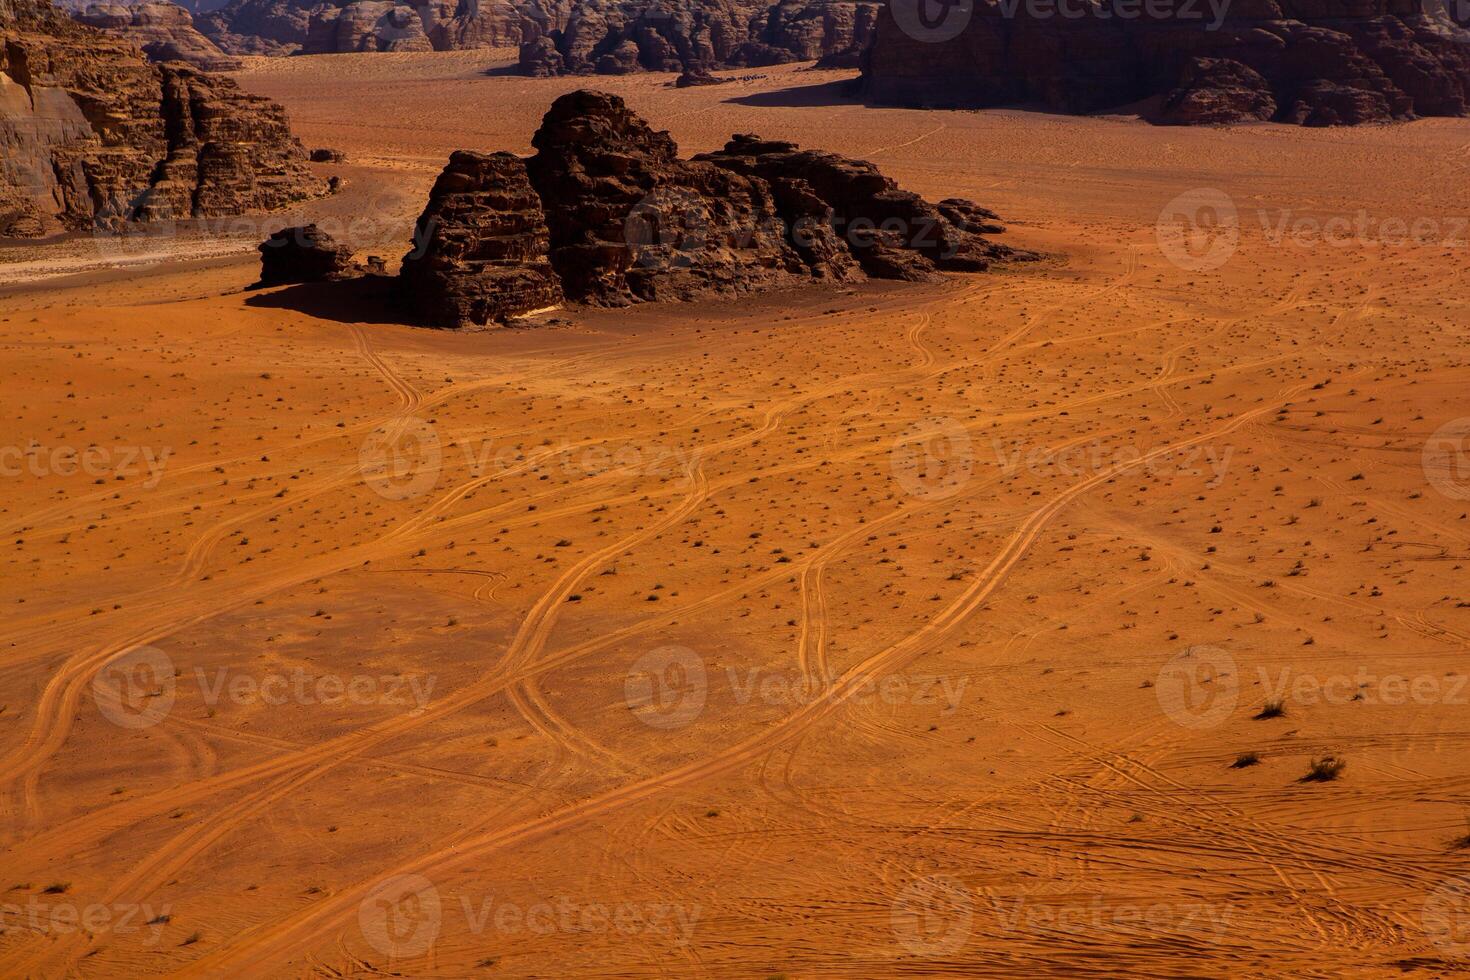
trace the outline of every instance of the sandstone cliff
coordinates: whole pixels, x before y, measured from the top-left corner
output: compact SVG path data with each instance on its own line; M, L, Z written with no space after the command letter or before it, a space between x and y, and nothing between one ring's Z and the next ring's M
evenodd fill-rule
M941 5L932 0L896 0L879 18L876 39L867 56L862 85L868 98L875 103L933 107L1037 104L1062 112L1090 113L1155 97L1152 118L1165 123L1213 123L1271 119L1306 125L1334 125L1467 113L1470 95L1470 36L1445 16L1441 0L1248 0L1212 4L1165 0L1155 5L1125 4L1125 0L1072 0L1064 4L1006 0L967 0ZM1063 5L1080 16L1061 16Z
M684 0L667 3L656 0L631 4L616 0L530 0L524 23L520 64L525 73L538 76L569 74L622 74L644 71L682 72L697 68L758 66L819 59L832 66L856 66L871 37L880 5L876 0L764 0Z
M767 65L823 58L828 65L856 67L876 23L881 0L424 0L232 0L222 8L200 18L200 29L225 51L234 54L268 54L443 50L521 45L521 69L531 75L585 74Z
M326 192L325 182L310 174L302 146L290 134L284 110L269 100L243 93L232 80L176 63L150 64L131 43L75 22L38 0L0 0L0 176L0 236L38 236L55 230L117 227L133 221L165 221L278 208Z
M405 307L416 320L449 327L492 323L564 301L613 306L712 295L735 295L820 280L840 282L872 277L917 280L936 278L940 270L979 271L1015 253L980 236L1000 231L989 212L966 200L947 200L935 206L898 187L869 163L752 136L735 136L722 151L685 161L667 132L655 131L614 95L582 90L557 98L532 141L538 153L524 160L509 154L454 153L416 227L414 249L404 260L399 286Z
M522 40L520 6L505 0L428 0L419 4L390 0L233 0L224 7L200 18L200 28L225 51L234 54L285 55L295 53L335 53L383 51L419 51L514 46Z
M560 303L564 294L548 258L549 234L539 197L530 185L524 160L509 153L488 154L457 150L432 188L428 204L415 227L415 248L403 261L400 276L416 319L439 325L485 324L504 317Z
M196 29L189 11L167 0L143 0L139 2L121 2L117 0L70 0L59 5L80 22L123 37L137 44L149 59L156 62L182 61L208 71L232 71L241 67L241 61L226 54Z

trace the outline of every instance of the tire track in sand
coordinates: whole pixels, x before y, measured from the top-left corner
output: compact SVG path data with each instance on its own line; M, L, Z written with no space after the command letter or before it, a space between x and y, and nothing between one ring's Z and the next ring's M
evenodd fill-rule
M1205 432L1160 448L1100 472L1060 492L1029 515L977 579L929 623L903 639L869 656L839 677L826 697L809 702L773 725L723 751L656 776L630 783L545 815L487 833L404 863L373 880L363 881L294 916L248 929L231 945L215 951L179 971L180 976L212 976L281 967L326 930L338 928L351 919L363 898L383 879L396 874L444 875L507 847L526 842L743 765L798 736L859 693L877 677L903 665L946 636L978 609L1026 554L1052 519L1077 497L1127 471L1172 453L1221 437L1266 413L1307 388L1305 384L1288 389L1283 395Z

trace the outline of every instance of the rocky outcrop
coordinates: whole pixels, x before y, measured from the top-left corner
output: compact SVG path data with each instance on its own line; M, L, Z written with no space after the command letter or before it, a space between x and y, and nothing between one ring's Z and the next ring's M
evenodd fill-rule
M530 0L524 22L520 63L523 73L535 76L570 74L625 74L646 71L690 72L719 67L762 66L817 59L830 66L856 65L874 30L880 5L876 0L716 0L683 0L677 3L648 0L632 3L621 0L576 0L567 11L564 0Z
M259 285L264 286L326 281L345 278L360 270L353 264L351 248L337 243L314 223L305 226L289 227L276 232L258 247L263 262Z
M1270 85L1261 75L1240 62L1226 59L1196 58L1185 67L1178 86L1166 96L1160 115L1161 121L1173 124L1222 124L1246 121L1262 121L1271 119L1277 114L1278 107Z
M1178 2L1139 5L1117 0L1080 0L1071 7L1083 16L1061 16L1058 4L1013 4L987 0L939 6L927 0L895 0L879 17L876 39L865 58L862 91L875 103L928 107L967 107L1035 103L1055 111L1087 113L1158 98L1157 121L1169 123L1223 123L1266 119L1316 126L1408 119L1417 116L1466 115L1470 99L1470 34L1444 14L1443 0L1243 0L1226 6ZM942 16L923 19L925 5L941 11Z
M400 274L406 308L413 319L433 325L461 327L494 323L560 303L564 294L549 260L549 233L539 197L531 186L524 161L511 153L487 154L461 150L454 153L432 189L427 206L416 224L413 249L403 260Z
M545 208L551 246L550 258L571 300L609 305L660 299L684 299L708 293L734 294L793 281L803 272L801 261L783 236L777 207L768 185L714 164L681 160L669 134L653 130L614 95L580 90L555 100L531 143L539 152L527 161L528 175Z
M108 229L139 221L163 221L229 215L248 210L271 210L324 193L327 186L305 166L305 151L290 134L284 110L269 100L243 93L232 80L176 63L151 64L128 42L75 22L36 0L0 0L0 173L0 235L37 235L60 229Z
M790 142L762 140L755 136L737 135L720 152L694 157L760 179L779 189L779 196L794 206L783 208L782 217L794 231L797 242L831 231L842 239L865 273L874 277L917 280L931 278L937 270L980 271L1009 251L978 236L979 216L994 216L970 202L952 199L939 208L900 188L872 164L821 151L802 150ZM822 203L816 208L807 202L813 194Z
M682 88L709 86L724 84L734 81L736 79L717 76L705 69L695 69L682 72L675 81L675 87Z
M224 51L235 54L286 55L296 53L339 53L373 51L423 51L516 46L522 40L520 8L507 0L430 0L419 4L395 0L234 0L200 19L200 26Z
M195 28L192 16L184 8L166 0L143 0L139 2L120 2L116 0L70 0L62 5L80 22L126 38L138 45L149 59L156 62L182 61L208 71L233 71L243 66L239 59L227 55Z
M508 154L456 153L436 184L400 276L405 305L427 322L450 327L504 320L563 300L601 305L740 294L819 280L842 282L871 277L913 280L936 278L941 270L981 271L996 259L1021 256L980 236L1000 230L991 212L958 198L933 205L901 189L869 163L752 136L735 136L722 151L684 160L667 132L653 130L614 95L582 90L557 98L532 141L538 153L524 160Z

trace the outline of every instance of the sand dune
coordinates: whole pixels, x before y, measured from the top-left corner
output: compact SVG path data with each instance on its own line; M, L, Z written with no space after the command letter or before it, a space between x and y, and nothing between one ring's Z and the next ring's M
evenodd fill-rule
M849 74L783 67L732 85L675 91L664 76L597 79L694 153L745 130L867 157L926 197L970 196L1004 215L1008 241L1054 258L941 284L804 290L733 302L558 312L540 327L463 334L408 328L342 283L250 291L255 257L198 228L167 243L173 259L101 273L57 262L64 279L0 288L0 399L6 411L0 757L6 873L0 970L13 976L1202 976L1445 975L1465 969L1470 611L1464 283L1470 123L1440 120L1389 128L1164 130L1126 119L862 109L841 93ZM503 53L253 59L240 82L287 105L306 144L346 150L348 189L305 214L340 224L358 249L397 259L428 187L451 148L526 150L542 110L579 81L487 74ZM1303 779L1330 756L1347 763L1332 779ZM31 268L53 252L9 254Z

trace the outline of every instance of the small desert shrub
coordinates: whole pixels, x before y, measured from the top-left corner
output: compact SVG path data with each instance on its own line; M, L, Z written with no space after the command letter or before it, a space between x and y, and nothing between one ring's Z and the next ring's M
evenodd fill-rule
M1281 717L1285 714L1285 703L1283 698L1272 698L1265 701L1260 712L1255 716L1256 720L1263 720Z
M1308 773L1302 778L1302 782L1323 782L1335 780L1346 766L1346 761L1336 756L1328 755L1320 758L1313 758L1310 763Z
M1258 754L1254 752L1248 752L1238 755L1231 768L1241 769L1257 765L1261 762L1260 758Z

